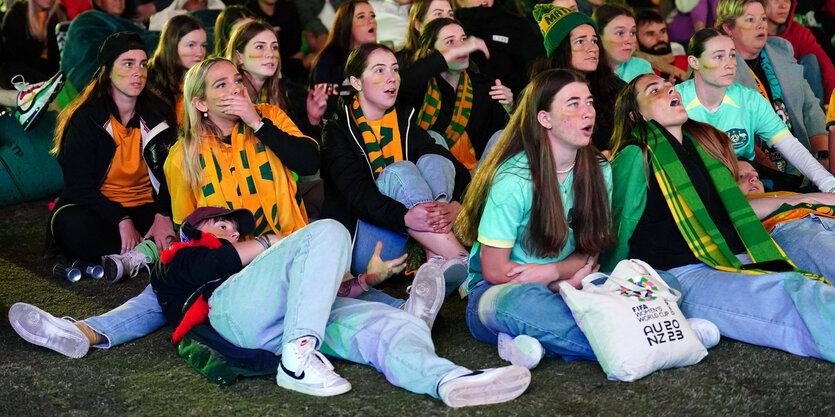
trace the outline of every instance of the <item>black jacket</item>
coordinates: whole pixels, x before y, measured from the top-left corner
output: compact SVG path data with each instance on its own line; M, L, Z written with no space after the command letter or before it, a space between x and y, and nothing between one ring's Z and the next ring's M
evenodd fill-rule
M323 142L321 176L325 185L325 197L323 205L323 216L339 221L354 235L358 219L387 230L403 233L407 232L404 217L408 211L406 206L394 199L384 195L378 189L375 181L376 177L366 156L361 133L351 117L349 105L342 104L335 118L326 123L323 133ZM416 111L412 108L396 106L397 114L404 159L416 163L419 158L426 154L437 154L452 160L456 170L455 185L452 199L457 201L470 181L470 175L466 167L456 160L448 150L439 145L422 129L415 125Z
M213 249L203 246L194 246L177 249L170 261L153 270L151 276L151 285L168 323L176 328L182 320L184 312L183 308L189 302L194 300L199 295L203 295L204 301L208 301L215 289L231 276L243 269L241 259L233 245L220 238L221 247ZM191 239L199 239L202 233L187 223L183 226L183 232L189 235ZM210 235L208 239L214 238Z
M545 55L544 44L540 30L529 20L517 15L512 14L503 9L500 4L494 4L493 7L458 8L455 12L455 16L461 23L467 35L481 38L485 43L490 53L489 61L481 53L473 54L472 59L489 79L499 79L514 92L517 96L529 81L530 67L537 58Z
M453 87L442 78L440 74L448 69L446 61L439 52L435 51L406 67L402 72L402 82L398 97L403 104L419 109L423 107L428 83L432 78L436 79L442 98L442 103L439 116L431 129L443 135L451 121L453 113L456 90L457 86ZM471 116L466 127L466 131L475 151L476 158L480 158L489 139L497 131L505 127L507 120L507 113L499 102L492 99L489 94L494 81L476 72L468 71L473 87L473 99Z
M71 203L87 207L115 226L127 216L127 212L120 204L109 199L99 191L110 169L117 148L111 133L107 130L111 114L118 119L119 113L113 100L109 97L98 102L85 104L78 108L71 118L65 131L57 159L62 169L64 180L64 189L59 199L58 206ZM135 115L125 127L141 128L142 141L142 156L148 168L158 213L171 216L171 203L163 168L169 149L177 139L176 127L170 127L162 114L155 110L151 104L141 99L137 102Z

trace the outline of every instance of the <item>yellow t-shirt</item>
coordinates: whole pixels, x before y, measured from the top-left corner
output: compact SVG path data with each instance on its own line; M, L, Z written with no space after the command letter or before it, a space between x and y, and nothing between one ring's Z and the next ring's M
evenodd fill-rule
M826 119L826 129L828 130L835 126L835 91L834 89L830 99L829 106Z
M152 190L148 168L142 156L141 145L141 133L139 128L126 129L111 115L110 122L113 133L113 139L116 145L115 153L109 170L100 190L105 197L120 204L125 207L134 207L153 202Z

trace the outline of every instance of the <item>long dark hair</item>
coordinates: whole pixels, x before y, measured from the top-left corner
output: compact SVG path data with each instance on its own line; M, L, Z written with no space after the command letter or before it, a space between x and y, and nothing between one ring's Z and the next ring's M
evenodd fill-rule
M421 33L414 26L415 22L422 22L429 10L432 2L437 1L438 0L416 0L412 5L410 9L406 40L405 44L401 51L408 57L414 54L419 48L419 40ZM442 1L447 1L452 9L454 0L439 0Z
M361 45L349 55L344 69L346 78L354 77L360 79L367 65L368 58L375 50L385 50L392 54L394 54L391 48L383 44L377 44L368 43ZM356 94L355 89L353 94Z
M524 240L521 242L526 251L540 257L557 257L568 242L569 228L575 231L576 251L590 255L597 254L613 246L616 239L612 224L611 211L607 188L601 168L605 160L597 149L591 144L578 149L574 177L573 191L574 202L572 218L567 221L559 191L559 185L551 146L545 128L536 120L539 111L550 111L554 96L567 85L574 82L587 82L582 74L573 70L550 70L536 75L524 91L518 107L514 113L495 148L488 156L483 166L478 169L465 194L461 211L455 223L455 232L465 244L471 245L477 240L479 223L498 168L509 159L520 152L524 152L528 159L533 190L533 199Z
M235 64L239 72L243 77L244 85L250 90L254 91L251 80L251 75L246 71L242 62L238 62L236 52L243 54L246 45L256 36L261 33L266 31L272 33L278 41L278 36L274 29L269 25L261 21L253 21L240 26L233 34L228 43L226 54L225 58ZM287 108L286 100L281 83L280 70L281 72L281 60L279 55L279 61L274 75L266 80L262 88L266 89L269 103L277 106L286 112ZM260 94L260 91L255 91L255 94Z
M226 55L226 49L234 24L239 20L245 18L255 19L256 17L253 12L243 5L230 5L225 7L218 16L215 22L214 31L214 49L213 56L222 57Z
M604 48L599 45L599 55L597 68L593 71L585 74L590 90L594 99L596 112L595 131L593 137L594 145L601 150L610 150L609 137L613 129L613 109L618 96L625 83L614 73L608 65L608 57ZM571 62L572 58L570 35L563 39L549 58L542 59L535 64L533 70L533 75L549 69L573 69Z
M345 62L348 56L351 52L352 26L354 12L357 4L361 3L370 4L365 0L349 0L341 5L336 11L333 24L327 40L320 52L316 55L311 68L315 68L321 58L325 56L331 55L335 57L337 62Z
M198 19L186 14L171 17L165 24L155 52L148 63L148 74L147 87L149 87L166 100L174 109L174 97L181 94L180 85L183 81L186 69L182 67L178 52L178 44L182 37L196 30L205 30L204 26Z
M110 77L117 56L111 61L99 67L95 73L92 80L72 102L59 113L53 138L54 146L49 152L56 155L60 153L65 134L71 120L79 108L88 103L99 103L106 100L112 100L112 85ZM172 120L173 114L169 111L165 111L167 103L150 89L147 84L137 98L136 107L142 106L142 111L154 112L160 117L164 118L170 126L176 126L176 119Z
M416 61L421 58L425 57L429 52L435 48L435 44L438 38L440 31L447 26L456 25L463 28L462 24L456 20L448 18L438 18L426 24L421 32L418 43L418 47L410 58L412 62Z
M616 121L612 139L612 160L625 146L636 145L642 149L646 161L649 133L649 123L641 113L639 108L637 83L642 79L655 74L644 74L635 78L623 89L616 103L614 115ZM708 124L689 119L682 125L682 131L690 134L703 149L714 158L727 167L735 177L738 172L735 152L727 134ZM645 167L645 172L649 171Z

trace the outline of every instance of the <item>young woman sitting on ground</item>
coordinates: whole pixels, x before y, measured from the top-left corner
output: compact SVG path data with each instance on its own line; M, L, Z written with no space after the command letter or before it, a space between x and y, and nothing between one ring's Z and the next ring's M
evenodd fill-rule
M165 121L169 115L159 98L145 87L147 76L145 45L136 33L121 32L107 38L98 55L99 68L93 81L72 104L63 110L58 119L53 150L62 169L64 180L64 189L51 215L50 233L67 258L104 263L106 279L115 282L122 278L124 272L134 277L140 268L157 259L158 253L174 240L174 232L171 220L171 203L163 170L169 148L176 138L176 129Z
M531 368L538 364L544 353L594 359L594 353L559 294L555 294L558 281L567 281L576 287L582 278L598 269L597 256L616 242L610 216L611 170L609 164L590 142L595 120L595 110L591 93L584 77L574 70L551 70L538 74L528 87L495 148L477 171L464 201L463 208L456 225L456 231L465 243L473 245L469 266L467 324L473 336L484 343L498 344L499 354L503 359Z
M736 157L726 135L711 126L689 119L680 96L670 83L655 75L642 75L633 80L622 93L616 109L617 128L614 138L615 150L613 162L614 193L612 206L619 243L617 249L601 263L605 269L625 257L642 259L657 269L667 270L681 282L683 298L681 309L686 316L706 319L716 324L724 336L755 345L777 348L795 354L835 361L835 303L807 301L835 298L835 291L822 271L798 258L793 264L764 228L740 191L736 181Z
M416 110L395 105L400 85L399 64L389 47L377 44L364 44L351 54L345 69L355 95L339 109L337 117L326 124L323 135L322 174L325 186L324 216L340 220L355 236L358 246L373 246L377 239L369 237L371 230L382 229L386 235L408 234L423 246L429 259L438 256L446 271L455 266L454 273L447 274L447 293L451 292L466 276L464 265L468 253L450 231L460 208L459 199L470 178L467 168L453 157L448 150L437 144L426 132L415 125Z

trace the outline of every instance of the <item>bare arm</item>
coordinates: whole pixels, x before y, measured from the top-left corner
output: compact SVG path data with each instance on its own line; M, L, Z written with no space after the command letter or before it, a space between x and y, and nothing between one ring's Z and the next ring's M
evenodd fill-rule
M241 259L241 264L244 266L248 265L253 259L266 250L266 248L257 239L254 239L242 242L237 242L232 244ZM276 244L286 236L280 236L273 234L267 234L259 238L262 239L268 239L270 246Z
M562 261L543 264L519 264L508 260L512 249L498 248L481 244L481 261L484 280L492 284L517 283L529 283L538 282L548 285L556 281L570 279L580 270L588 265L589 256L575 251ZM591 258L596 261L596 256Z
M763 220L782 205L785 204L795 205L803 203L831 205L835 205L835 194L818 192L816 193L801 194L789 196L759 197L749 199L749 202L759 219Z

